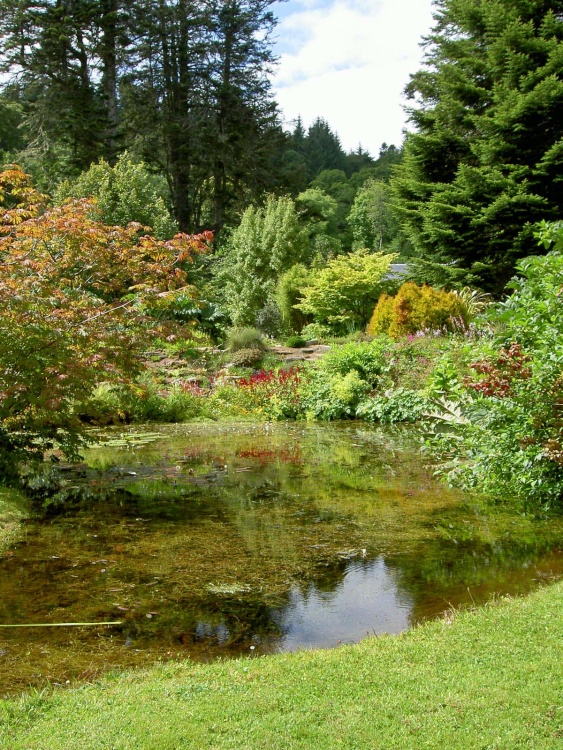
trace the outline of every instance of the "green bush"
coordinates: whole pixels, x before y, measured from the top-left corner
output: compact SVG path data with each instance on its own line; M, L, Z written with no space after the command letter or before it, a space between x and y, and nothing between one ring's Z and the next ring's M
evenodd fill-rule
M285 342L285 346L291 348L304 348L307 344L307 340L301 336L297 335L288 338Z
M226 342L226 348L231 352L236 352L240 350L247 350L252 349L264 352L268 349L266 341L261 331L255 328L249 327L230 329Z
M320 360L319 367L327 372L346 376L350 371L356 371L371 387L376 384L386 365L386 353L389 349L390 341L383 336L371 342L350 342L333 348Z
M303 289L310 283L311 277L311 270L302 264L295 264L290 269L280 276L276 289L275 298L276 303L282 318L283 328L286 332L293 331L301 331L306 324L310 321L310 317L295 307L301 299Z
M345 333L364 328L368 322L375 303L386 287L384 279L395 256L381 253L371 253L363 248L347 255L338 256L330 261L325 267L315 273L310 283L302 291L302 301L294 305L297 309L314 318L315 323L327 325L336 333Z
M419 420L432 409L432 403L419 392L402 388L383 395L377 395L359 404L355 415L368 421L378 421L382 423L409 422L414 422Z
M66 181L59 185L56 197L59 203L70 197L75 198L95 197L104 224L125 226L130 222L136 222L152 228L155 236L160 239L169 239L178 232L178 227L166 205L164 198L169 193L164 179L151 174L144 163L136 163L126 151L113 167L102 159L80 175L74 182Z
M90 399L77 408L82 420L101 426L135 421L140 422L149 421L171 423L182 422L203 415L205 400L180 389L174 389L166 394L159 393L156 384L145 378L138 384L130 388L102 384L95 391Z
M352 370L344 375L338 373L332 374L322 370L312 372L301 393L300 410L308 419L316 419L327 420L353 418L356 412L356 408L370 389L369 384L361 378L357 370Z
M482 492L494 500L508 501L520 508L563 507L563 426L561 408L563 401L563 310L559 296L563 285L563 253L553 252L545 256L524 259L517 266L520 277L512 281L513 295L490 311L492 319L501 325L502 339L498 339L496 352L474 362L472 376L465 381L465 391L458 397L458 403L444 409L443 419L457 423L456 435L438 433L430 444L444 457L443 471L450 482L467 490Z
M367 331L373 335L384 333L394 338L427 330L431 331L445 329L449 331L465 330L469 321L468 308L460 295L427 286L418 287L414 282L405 282L394 297L382 294L373 312Z

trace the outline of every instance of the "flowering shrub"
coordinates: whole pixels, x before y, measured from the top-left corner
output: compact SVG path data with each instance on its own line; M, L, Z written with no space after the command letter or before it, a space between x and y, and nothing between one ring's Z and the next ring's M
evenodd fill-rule
M300 411L300 389L304 376L304 372L298 368L291 368L287 370L262 370L245 378L240 378L236 384L230 384L217 387L215 391L210 397L210 407L212 412L219 416L232 416L265 419L295 418Z

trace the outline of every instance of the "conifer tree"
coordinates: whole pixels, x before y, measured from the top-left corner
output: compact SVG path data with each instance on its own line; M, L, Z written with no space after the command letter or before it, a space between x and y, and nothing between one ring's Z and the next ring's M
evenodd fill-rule
M487 290L499 292L513 272L516 261L523 256L539 252L531 229L535 221L560 217L563 206L561 179L563 160L563 2L551 0L437 0L434 31L426 41L425 67L412 77L406 93L416 102L409 113L416 130L407 136L404 159L394 182L397 207L408 236L420 256L445 265L463 282L469 280Z

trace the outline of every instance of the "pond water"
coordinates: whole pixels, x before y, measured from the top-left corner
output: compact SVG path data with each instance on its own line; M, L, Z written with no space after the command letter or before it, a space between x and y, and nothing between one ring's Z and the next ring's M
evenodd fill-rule
M0 624L119 622L111 626L0 629L0 695L49 682L63 684L90 679L110 668L151 664L160 659L189 657L200 661L225 656L245 656L354 642L368 635L399 632L454 607L481 602L496 594L522 593L563 574L562 519L538 519L482 511L434 480L419 450L420 437L414 429L383 429L353 422L340 424L298 424L264 425L194 424L120 432L105 430L100 445L88 451L83 465L63 468L66 502L45 516L28 519L20 537L0 557Z

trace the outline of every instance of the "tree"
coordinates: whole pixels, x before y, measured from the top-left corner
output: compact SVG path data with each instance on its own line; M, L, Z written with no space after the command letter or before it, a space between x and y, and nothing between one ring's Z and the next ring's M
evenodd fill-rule
M314 317L315 322L331 326L337 332L347 332L364 328L368 322L379 297L385 289L384 278L396 256L391 254L370 253L364 248L347 255L341 255L332 260L314 276L311 284L302 290L302 301L294 306L299 310Z
M268 152L276 138L281 136L278 126L277 106L271 97L271 77L273 59L270 37L276 22L269 8L274 0L219 0L215 5L213 16L213 50L215 59L211 73L212 117L209 146L213 161L213 174L214 228L219 229L224 225L228 209L237 204L241 189L245 189L256 198L263 188L268 186Z
M543 0L441 0L437 3L436 24L426 43L425 67L413 76L406 92L417 102L409 112L416 131L407 136L404 161L398 169L394 185L397 206L409 237L420 256L462 269L466 276L485 289L499 292L511 275L518 258L539 252L533 240L532 224L541 219L556 219L563 207L561 185L563 113L563 36L562 3Z
M72 458L84 440L84 430L77 413L77 403L89 396L95 385L101 382L123 382L140 370L137 354L164 327L147 315L147 309L159 307L159 302L179 293L193 293L182 265L203 249L211 236L178 235L166 243L157 240L134 223L125 228L105 225L91 216L96 209L90 200L75 200L50 208L46 199L34 189L27 176L16 167L0 173L0 464L4 470L25 457L42 457L45 450L56 445Z
M225 249L222 261L217 273L222 289L226 307L234 325L257 325L256 314L273 299L278 277L293 265L304 260L307 252L306 236L299 222L294 202L288 196L277 198L270 196L264 208L257 208L252 205L247 208L238 227L232 232Z
M118 104L117 100L118 60L126 41L122 26L124 16L116 0L38 0L3 0L0 4L0 70L11 74L10 86L20 91L20 100L25 112L27 126L36 149L50 150L55 142L65 147L59 157L66 161L69 172L83 170L101 156L106 156L112 163L117 151Z
M342 148L338 135L332 131L325 119L318 117L309 128L304 145L304 152L309 172L310 179L314 179L322 171L328 169L345 169L346 161L346 155Z
M22 111L20 106L15 102L4 96L0 96L0 164L6 154L21 149L24 144L24 140L21 127L22 121Z
M351 226L356 246L382 250L384 244L388 245L393 237L394 229L390 203L388 186L384 183L373 180L369 180L357 193L349 215L348 220Z
M167 174L175 216L181 229L192 231L210 223L218 230L250 202L274 186L275 180L271 162L284 138L271 92L270 72L273 62L271 33L275 20L268 9L274 0L204 0L175 0L169 3L139 3L133 26L135 41L128 53L127 75L124 79L124 125L129 139L146 162Z
M135 163L126 151L118 159L114 167L104 160L92 166L74 181L66 181L59 186L56 197L60 203L67 198L94 198L96 202L96 210L99 220L108 225L119 225L125 227L131 222L136 222L150 228L158 239L169 239L177 233L178 228L165 204L163 196L167 191L163 179L150 174L143 163Z

